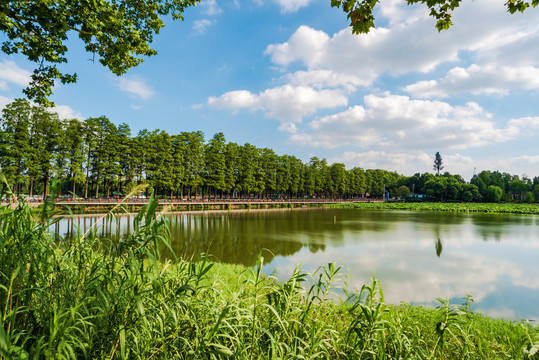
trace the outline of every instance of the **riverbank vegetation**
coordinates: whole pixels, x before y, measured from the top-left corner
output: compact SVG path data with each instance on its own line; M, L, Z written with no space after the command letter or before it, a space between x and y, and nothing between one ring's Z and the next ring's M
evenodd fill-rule
M354 168L348 170L343 163L328 164L326 160L314 157L306 164L292 155L278 155L270 148L259 148L248 143L241 145L226 141L223 133L216 133L208 142L201 131L185 132L170 134L162 130L142 130L133 136L127 124L116 125L104 116L97 118L60 120L57 114L19 98L5 107L0 118L0 166L16 196L24 195L33 198L37 194L48 195L51 179L55 178L65 183L62 192L84 198L118 196L129 192L138 185L146 184L162 198L220 197L280 199L285 198L350 198L417 197L419 193L426 199L434 201L509 201L532 202L539 198L539 175L532 179L495 171L482 171L467 182L461 176L445 173L438 176L428 173L405 176L387 170ZM0 183L0 193L4 195L5 185Z
M171 263L161 263L160 250L167 247L168 229L164 219L156 213L157 202L152 199L135 218L133 233L118 243L92 237L89 231L70 240L54 239L46 232L52 221L45 210L37 220L23 204L16 209L0 207L0 358L114 359L132 358L151 359L283 358L326 359L376 359L399 358L433 359L538 358L539 330L529 323L490 319L471 310L473 300L469 296L460 306L441 299L438 309L386 304L380 282L373 280L356 291L340 287L345 276L332 263L312 274L306 274L298 267L284 283L262 273L263 256L252 269L212 263L206 257L196 262L181 260ZM342 300L334 300L337 292Z
M487 203L429 203L425 202L415 203L366 203L345 203L326 205L331 207L350 208L372 210L400 210L423 211L461 212L490 213L530 214L539 214L539 204L513 203L503 203L499 204Z

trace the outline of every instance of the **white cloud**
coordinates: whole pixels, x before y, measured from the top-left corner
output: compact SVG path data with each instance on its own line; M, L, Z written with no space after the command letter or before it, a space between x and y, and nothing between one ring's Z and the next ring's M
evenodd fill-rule
M488 170L499 170L513 174L522 174L526 173L533 177L538 175L537 170L539 163L539 152L536 151L535 154L510 157L493 156L485 159L479 159L476 161L477 165L477 169Z
M223 10L218 5L216 0L203 0L200 5L203 9L203 11L206 15L211 16L215 16L221 14Z
M300 8L308 6L309 4L312 0L274 0L274 2L278 4L281 8L282 13L290 13L297 12Z
M368 82L358 77L340 73L336 73L330 70L314 70L310 71L300 71L287 75L287 77L292 84L296 85L313 86L318 89L327 87L331 88L342 87L350 91L355 91L358 86L368 85Z
M145 100L147 100L154 95L154 91L147 85L145 80L139 77L128 77L125 76L117 78L117 86L123 91L130 93L139 97Z
M514 119L510 120L509 123L511 125L525 130L529 134L530 131L539 130L539 117L523 117L525 118Z
M193 31L194 31L199 34L202 34L206 32L207 30L213 23L211 20L207 19L203 19L201 20L197 20L193 22Z
M487 83L476 91L498 93L503 90L503 85L488 85L494 81L487 77L499 66L504 66L501 80L508 81L511 87L519 87L518 81L525 76L538 65L539 48L535 45L539 39L539 11L529 11L524 14L507 15L502 0L465 2L456 10L453 17L455 25L448 31L438 32L435 28L435 20L429 16L425 6L407 6L404 1L388 0L380 4L379 16L389 18L389 27L378 27L367 34L355 35L347 28L330 36L324 32L307 26L300 26L286 42L268 45L265 53L271 57L272 62L285 68L295 63L305 67L307 71L325 70L362 79L362 85L371 84L383 74L398 75L414 72L428 73L441 64L459 60L461 52L468 52L474 54L482 71L473 75L480 78ZM523 85L535 88L535 82L528 79ZM474 71L472 67L466 71ZM528 54L521 58L522 53Z
M31 73L28 71L19 67L15 62L8 60L3 60L0 64L0 80L3 80L0 85L1 88L6 89L8 85L7 86L7 82L14 83L21 86L27 86L31 80Z
M402 174L411 175L418 172L423 173L431 170L434 158L434 153L430 154L425 152L400 152L388 150L380 150L378 151L368 151L362 152L346 151L340 156L328 159L332 163L343 163L349 168L357 166L366 169L372 169L379 168L397 172ZM455 173L468 175L470 179L473 171L473 168L476 163L470 156L463 155L459 153L451 154L443 154L444 165L451 173Z
M65 105L57 105L53 108L49 109L49 111L53 112L58 114L60 119L73 119L84 120L85 118L78 112L74 110L69 106Z
M387 93L381 96L369 95L364 97L365 106L354 106L343 112L321 118L310 123L311 132L294 134L290 139L296 142L316 147L333 148L348 146L365 149L385 149L389 147L396 149L418 150L435 148L446 149L465 149L513 139L519 132L517 124L511 123L505 128L498 128L490 119L491 115L477 104L470 102L462 106L453 106L445 102L426 100L414 100L407 97Z
M481 94L493 94L506 95L509 90L518 89L539 89L539 68L531 66L519 67L499 66L491 65L481 66L474 64L466 68L456 67L452 69L441 79L437 81L435 80L422 81L406 86L404 90L417 97L426 97L424 98L437 97L444 98L454 94L464 93Z
M285 85L284 86L268 89L262 92L257 95L245 90L234 91L228 92L219 97L209 97L208 104L213 107L223 108L236 110L241 109L249 109L253 111L263 111L267 117L279 120L284 123L289 123L300 122L304 116L311 114L321 109L333 108L347 104L347 97L339 90L317 90L310 87Z
M299 63L311 71L316 70L328 70L335 73L342 74L361 79L362 85L371 85L382 73L401 74L413 71L427 72L433 69L442 62L456 60L458 52L456 47L450 47L437 49L437 43L442 40L433 38L426 44L418 39L404 39L402 32L412 36L411 31L403 31L399 29L375 28L370 33L359 36L352 34L349 29L342 30L331 37L324 32L302 25L285 43L269 45L265 52L275 64L286 67L294 63ZM423 32L427 29L415 29L413 31ZM437 36L444 37L445 33Z
M208 105L221 108L236 109L256 107L258 103L257 96L246 90L240 90L236 91L230 91L219 97L210 97L208 100Z

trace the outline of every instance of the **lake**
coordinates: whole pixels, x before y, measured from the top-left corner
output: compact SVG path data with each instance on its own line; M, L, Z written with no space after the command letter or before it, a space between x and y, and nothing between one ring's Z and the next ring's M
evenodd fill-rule
M192 259L203 253L210 253L218 261L250 266L254 265L261 250L265 261L264 271L284 280L300 262L303 271L313 272L320 266L324 266L331 262L343 267L343 275L350 275L349 288L359 288L374 276L381 280L387 302L398 303L402 301L416 305L437 306L436 298L453 298L455 302L469 294L475 299L474 310L492 316L515 320L524 318L539 320L539 216L500 214L467 214L320 208L189 212L170 214L172 229L171 245L177 256ZM98 236L118 239L132 229L133 215L123 215L103 220L97 230ZM62 219L53 230L61 237L70 237L78 227L82 233L99 218L94 215Z

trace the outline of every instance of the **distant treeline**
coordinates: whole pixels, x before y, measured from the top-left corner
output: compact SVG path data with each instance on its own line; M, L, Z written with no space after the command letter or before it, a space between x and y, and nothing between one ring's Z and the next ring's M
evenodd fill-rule
M380 198L387 192L390 197L405 197L417 193L425 194L431 200L481 201L520 200L534 201L539 195L539 176L532 180L504 173L484 171L467 182L460 176L447 173L437 176L429 173L419 174L409 177L385 170L367 170L357 167L348 170L343 163L328 164L326 160L313 157L307 164L292 155L278 155L270 148L258 148L248 143L241 145L226 141L223 133L216 133L208 142L201 131L180 133L172 135L162 130L142 130L133 137L127 124L114 125L104 116L80 121L76 119L60 120L57 114L39 106L34 106L24 99L17 99L3 109L0 121L0 167L9 185L17 195L47 194L51 178L57 178L64 182L63 190L85 198L126 194L138 184L146 184L159 195L165 197L191 197L196 196L252 198L314 197L353 198L361 197ZM2 195L7 185L2 184Z

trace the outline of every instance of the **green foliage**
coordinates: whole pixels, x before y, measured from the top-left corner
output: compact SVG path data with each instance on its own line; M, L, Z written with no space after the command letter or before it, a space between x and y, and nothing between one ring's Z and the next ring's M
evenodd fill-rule
M505 173L482 171L467 184L461 176L447 173L436 176L430 173L418 174L408 177L397 173L379 169L346 168L342 163L328 164L327 160L313 157L307 164L292 155L278 155L273 150L248 144L226 143L223 133L217 133L206 143L200 130L172 135L162 130L141 130L134 138L127 124L114 125L107 117L89 118L83 122L74 119L61 121L56 114L44 108L19 99L5 108L0 119L0 164L16 194L34 194L46 190L52 176L65 181L64 193L69 192L82 197L108 197L143 183L151 185L159 196L171 198L198 195L213 197L243 197L274 199L291 198L333 198L349 199L368 198L381 198L388 193L390 197L401 197L406 187L414 193L426 194L433 201L480 201L487 198L487 189L491 184L504 190L503 201L536 201L539 179L531 179Z
M368 33L374 26L374 11L380 0L331 0L331 6L341 8L347 15L354 34ZM452 19L452 13L456 8L460 6L461 0L407 0L408 5L417 4L425 5L430 11L430 15L436 19L436 27L438 31L447 30L453 24ZM523 12L530 6L535 7L539 4L539 0L526 1L524 0L508 0L505 4L508 11L512 14L518 11Z
M207 173L207 179L206 184L211 187L216 191L218 190L222 191L225 190L225 138L223 133L217 133L209 142L205 154L206 159L205 161Z
M104 0L82 1L47 1L20 0L16 1L1 1L0 6L0 31L5 35L1 50L7 54L21 53L36 65L30 86L23 91L28 97L43 105L53 104L47 99L51 94L55 79L65 84L76 82L76 74L62 73L57 67L60 63L67 63L68 41L69 34L76 33L84 45L85 50L92 54L92 61L97 56L101 65L108 67L115 75L122 75L130 68L143 62L141 56L151 56L157 53L150 46L154 37L164 25L162 17L170 14L173 19L182 19L182 14L186 7L197 4L198 0L168 0L138 1L122 0L112 1Z
M502 198L503 194L503 190L497 186L491 185L487 188L486 195L486 200L492 202L499 202Z
M397 196L404 199L405 198L410 194L410 190L407 186L403 185L401 185L397 190L396 192Z

